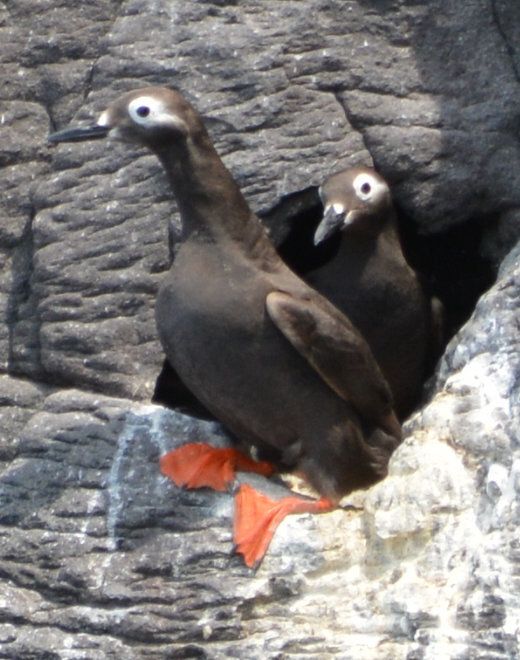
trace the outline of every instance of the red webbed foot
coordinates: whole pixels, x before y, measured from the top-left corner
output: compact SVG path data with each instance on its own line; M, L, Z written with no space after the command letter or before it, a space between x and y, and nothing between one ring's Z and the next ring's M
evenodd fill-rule
M236 551L243 556L247 567L254 567L260 563L278 526L287 515L295 513L320 513L332 510L336 506L330 500L323 498L313 501L295 497L287 497L276 501L260 493L247 484L242 484L235 497L234 536L234 540Z
M234 479L236 471L252 472L266 476L273 474L274 468L270 463L255 461L234 448L218 448L202 443L189 443L162 456L160 460L160 467L162 474L172 479L176 485L180 487L184 486L191 489L206 487L219 491L226 491Z

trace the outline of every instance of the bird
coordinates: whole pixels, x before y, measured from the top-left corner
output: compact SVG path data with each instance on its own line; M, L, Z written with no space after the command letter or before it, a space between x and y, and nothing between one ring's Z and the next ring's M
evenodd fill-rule
M431 299L426 295L419 276L406 259L399 236L396 214L389 185L374 169L367 167L354 167L333 174L318 189L324 208L323 217L314 234L314 245L322 244L332 235L340 233L339 247L333 257L306 275L306 280L348 317L368 343L378 364L392 391L395 411L401 420L407 417L416 405L434 353L439 352L438 346L442 341L442 308L437 298Z
M230 431L244 449L266 450L272 462L258 461L236 447L216 448L200 443L188 443L160 457L160 470L180 487L226 490L236 485L236 472L243 470L269 476L279 467L297 472L317 491L320 499L306 500L294 494L275 502L246 483L234 490L235 506L233 533L235 548L249 568L259 566L279 522L289 513L330 511L346 493L372 485L385 476L390 456L401 440L401 427L394 411L391 392L365 339L337 308L291 271L281 260L258 217L252 212L233 177L217 153L199 113L179 90L152 85L126 93L111 102L94 125L65 128L48 136L52 144L110 137L146 147L160 159L179 207L182 229L171 267L160 285L156 301L156 326L168 362L204 407Z

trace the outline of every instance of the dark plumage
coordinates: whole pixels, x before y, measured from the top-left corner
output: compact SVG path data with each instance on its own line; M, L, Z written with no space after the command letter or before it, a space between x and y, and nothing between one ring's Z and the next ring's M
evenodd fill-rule
M366 487L385 476L389 457L400 439L400 427L393 411L390 391L364 339L334 306L290 271L278 256L260 221L251 211L236 184L217 154L198 114L179 92L150 86L120 97L104 112L93 131L96 138L103 132L149 147L161 160L178 202L182 220L182 236L171 268L160 287L156 307L157 328L168 360L192 392L243 443L275 451L282 462L298 470L324 496L334 502L352 490ZM50 137L51 141L88 139L88 129L69 129ZM173 474L185 458L177 453L162 466ZM193 486L210 483L191 474L173 478ZM258 552L249 555L241 549L250 565L259 559ZM186 460L192 469L195 459L192 452Z
M390 191L385 181L373 169L362 167L345 170L334 175L319 188L324 207L324 216L315 233L315 243L321 242L335 232L341 231L340 247L335 256L318 269L308 274L306 279L346 315L367 341L393 393L395 409L401 418L410 413L416 403L430 362L434 335L431 301L426 296L416 273L407 262L400 243Z

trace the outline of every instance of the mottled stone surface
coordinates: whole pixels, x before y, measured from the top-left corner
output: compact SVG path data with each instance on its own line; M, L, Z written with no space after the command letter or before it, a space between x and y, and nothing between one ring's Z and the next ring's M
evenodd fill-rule
M217 425L153 406L72 390L49 391L3 376L2 383L3 418L8 418L14 445L4 444L1 480L0 640L5 658L40 657L52 646L58 658L262 657L451 658L516 658L520 620L518 527L520 480L518 308L520 300L518 249L505 263L498 284L481 299L470 322L450 343L433 385L438 394L407 423L407 437L392 459L388 478L365 493L357 493L343 503L345 508L323 516L295 516L283 522L260 569L254 575L232 552L231 524L232 496L205 491L191 492L177 489L157 472L158 455L186 441L226 442ZM268 492L279 487L259 478L256 484ZM489 333L489 324L498 324L501 332Z
M506 0L451 2L303 0L251 2L135 0L74 5L30 1L0 4L0 131L0 371L0 658L325 658L519 658L520 603L519 564L519 277L520 193L520 4ZM114 143L45 146L47 132L73 122L88 121L121 91L151 83L178 85L203 113L219 150L255 210L268 215L273 235L282 240L282 221L316 205L316 187L326 175L348 163L374 163L391 184L408 236L428 235L418 252L430 282L445 294L452 316L461 320L490 280L479 254L500 269L497 283L481 298L471 319L452 340L429 387L425 406L408 422L406 439L392 459L389 477L365 494L356 494L347 503L357 505L319 517L297 516L285 521L255 576L231 552L231 495L178 491L157 472L157 458L165 449L192 439L226 442L218 427L148 404L163 358L154 327L154 297L180 224L159 164L148 154Z

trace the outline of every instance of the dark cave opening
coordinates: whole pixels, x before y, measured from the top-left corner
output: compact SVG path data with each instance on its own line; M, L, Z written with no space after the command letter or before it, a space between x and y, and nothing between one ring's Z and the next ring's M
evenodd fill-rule
M445 333L447 342L470 317L480 296L495 283L496 271L491 260L484 256L481 250L483 235L497 221L497 217L489 216L473 217L466 221L438 233L427 235L419 233L415 223L398 208L399 228L404 251L408 261L422 275L423 285L427 293L440 299L444 306L445 314Z
M154 392L152 398L152 402L167 407L200 419L214 419L213 415L205 408L184 384L176 372L171 366L168 360L165 357L161 371L156 381Z
M436 234L428 235L419 234L416 223L397 208L401 238L405 254L410 264L420 273L424 288L429 296L435 296L443 303L445 310L445 344L469 318L479 297L493 284L496 274L491 262L481 254L481 245L483 234L497 218L486 216L474 218ZM259 214L269 231L271 237L284 261L299 275L304 279L306 274L325 263L334 256L338 249L340 240L339 233L315 248L312 240L315 230L321 219L323 210L317 187L311 187L284 197L274 208ZM185 387L166 359L157 381L153 401L198 417L211 418L210 414Z

